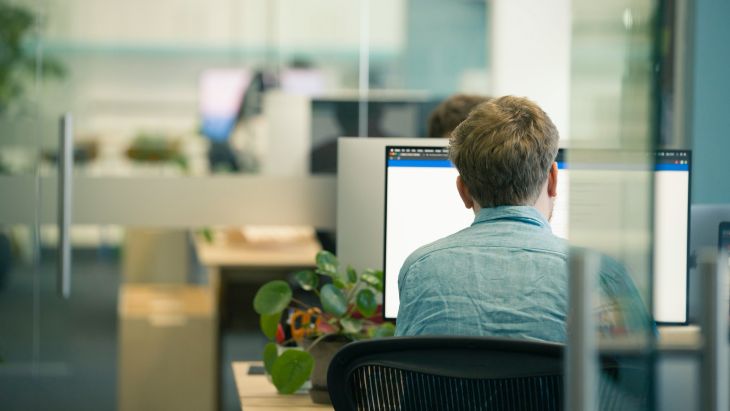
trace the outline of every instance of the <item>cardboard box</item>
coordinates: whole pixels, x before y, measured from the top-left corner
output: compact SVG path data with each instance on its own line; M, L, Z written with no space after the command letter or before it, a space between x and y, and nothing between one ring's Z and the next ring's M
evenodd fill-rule
M125 233L122 266L124 281L128 283L148 283L187 284L189 271L190 247L187 230L136 228L128 228Z
M119 306L119 411L191 410L196 411L215 410L217 403L218 367L216 310L210 289L204 287L173 285L149 285L127 284L120 287Z

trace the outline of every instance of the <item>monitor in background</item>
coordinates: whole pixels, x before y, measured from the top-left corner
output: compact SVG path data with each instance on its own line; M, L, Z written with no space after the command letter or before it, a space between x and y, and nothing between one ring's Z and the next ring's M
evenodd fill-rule
M341 167L336 176L337 184L337 216L336 220L337 234L337 254L340 260L359 269L373 268L383 269L384 211L386 158L383 154L387 146L392 145L431 147L445 147L446 140L439 138L369 138L343 137L338 139L338 162L347 166Z
M718 244L720 255L725 258L726 269L726 273L730 274L730 221L725 221L720 223L719 227ZM730 284L726 284L727 291L726 298L730 301Z
M719 239L718 243L720 251L730 255L730 221L720 222L719 229ZM730 267L730 259L728 259L728 264Z
M251 71L244 69L207 69L200 74L199 108L202 122L201 133L214 142L224 141L228 139L236 123L246 90L252 79Z
M689 289L690 293L689 302L689 320L694 323L700 322L701 311L703 306L701 292L701 282L698 271L696 269L696 259L702 249L710 249L718 247L718 228L725 222L730 221L730 204L693 204L691 207L690 250L690 264Z
M345 136L359 136L359 112L360 104L357 99L327 99L321 98L312 100L311 143L310 171L314 174L326 173L332 174L337 172L337 138ZM403 99L372 101L367 102L367 137L426 137L426 129L427 117L441 100L415 99L411 100Z
M473 211L464 207L455 187L457 172L448 159L447 148L412 146L387 146L385 152L386 167L385 178L384 272L385 276L384 314L386 319L396 319L399 300L397 280L400 269L407 256L419 247L458 231L470 225L474 217ZM654 315L657 321L665 323L687 323L687 256L690 154L686 151L661 151L656 153L655 186L655 274L653 288L655 303ZM561 149L556 160L558 167L558 194L550 223L553 231L557 236L568 239L569 227L570 173L565 160L566 150ZM616 169L614 164L600 164L608 170Z

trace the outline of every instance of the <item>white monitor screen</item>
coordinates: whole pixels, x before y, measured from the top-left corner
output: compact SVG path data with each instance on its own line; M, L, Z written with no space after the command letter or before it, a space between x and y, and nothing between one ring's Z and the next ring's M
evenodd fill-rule
M384 313L386 319L396 319L399 307L398 282L399 271L406 258L418 248L469 226L474 218L473 211L465 208L456 189L456 178L458 173L448 159L448 147L402 146L386 146L386 169L384 267L385 282ZM686 323L687 303L687 248L689 193L689 153L685 151L663 151L658 153L655 173L656 193L654 264L656 274L654 278L655 318L658 322L675 323ZM565 160L565 151L561 149L556 160L558 165L558 193L551 221L551 227L555 235L567 239L569 231L569 173Z
M465 207L457 192L456 185L457 170L449 160L447 147L387 146L386 150L385 241L384 267L385 281L384 314L387 319L396 319L399 305L398 287L397 282L400 269L406 258L419 247L456 232L472 224L474 217L473 211ZM562 237L567 237L568 228L567 207L568 202L567 183L561 180L559 187L566 187L559 192L551 221L553 232ZM563 178L564 168L563 154L562 149L558 155L559 179Z
M200 74L200 95L199 108L202 118L201 133L215 141L222 141L227 140L235 124L245 92L251 81L252 76L249 70L243 69L207 69Z

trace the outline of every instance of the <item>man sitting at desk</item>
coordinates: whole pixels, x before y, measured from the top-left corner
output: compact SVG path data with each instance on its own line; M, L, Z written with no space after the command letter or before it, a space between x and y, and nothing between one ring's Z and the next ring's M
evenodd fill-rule
M466 207L474 210L475 219L470 227L418 249L407 258L399 274L400 304L395 335L472 335L532 339L557 342L565 342L568 289L568 243L552 234L549 223L556 195L558 170L555 161L558 150L558 132L549 117L535 104L527 99L507 96L478 105L451 135L450 158L459 172L456 187ZM599 323L603 331L613 334L651 327L651 318L633 283L621 265L607 257L602 257L599 284Z

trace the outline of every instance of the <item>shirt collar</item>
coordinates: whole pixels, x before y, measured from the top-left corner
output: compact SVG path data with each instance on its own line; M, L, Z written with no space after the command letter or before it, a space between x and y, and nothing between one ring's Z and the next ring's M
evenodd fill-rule
M497 206L499 207L487 208L482 208L476 216L472 225L499 220L509 220L518 221L550 229L550 225L541 212L531 206Z

